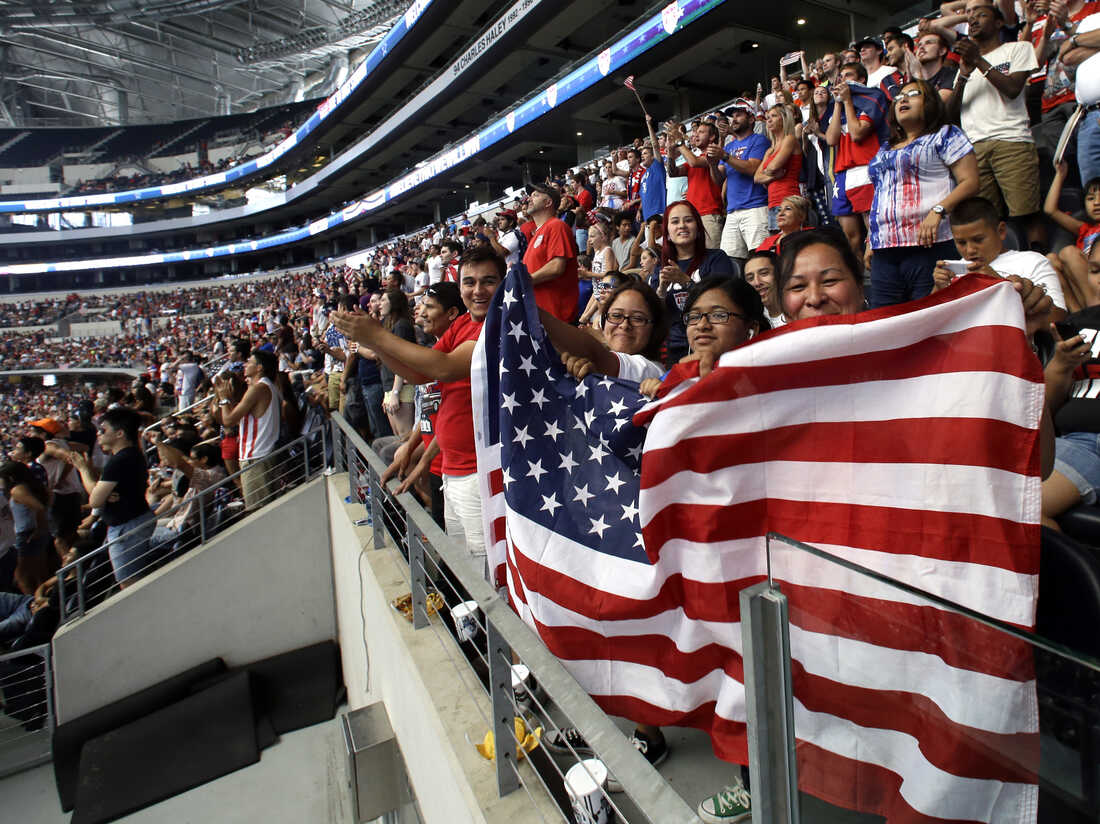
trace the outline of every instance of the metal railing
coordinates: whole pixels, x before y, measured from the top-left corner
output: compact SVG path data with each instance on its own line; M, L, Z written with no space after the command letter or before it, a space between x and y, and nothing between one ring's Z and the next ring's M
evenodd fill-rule
M2 777L49 762L52 756L52 738L55 721L53 694L51 649L49 643L0 655L0 773Z
M563 764L538 747L527 756L538 784L556 804L561 820L571 824L573 817L561 790L569 770L577 767L591 778L596 768L560 734L568 727L576 728L625 794L610 794L605 783L592 779L609 813L624 821L663 824L699 821L694 811L636 749L542 642L483 577L483 573L461 546L447 536L411 493L396 495L379 481L386 468L379 457L339 414L332 415L335 469L349 473L349 499L368 505L376 549L387 545L386 537L406 562L415 630L431 627L455 667L456 675L472 697L479 686L489 697L492 718L484 716L480 701L474 701L488 728L494 731L498 791L502 797L521 788L533 798L534 788L516 757L515 716L526 720L528 729L539 726L565 743L557 748ZM459 637L447 609L469 601L476 601L474 638ZM518 692L512 688L516 663L526 667L531 679L527 688ZM455 642L462 655L454 656Z
M78 558L58 571L57 578L62 623L81 617L94 605L111 596L117 586L127 585L210 539L233 523L300 485L318 476L325 467L328 448L328 427L324 425L275 450L262 459L201 490L157 516L163 519L175 514L185 507L192 507L195 514L188 518L175 537L163 542L154 542L151 536L139 538L138 556L117 561L111 558L111 549L126 546L130 538L152 531L147 521ZM264 474L260 497L253 501L242 502L239 493L243 475L250 472Z

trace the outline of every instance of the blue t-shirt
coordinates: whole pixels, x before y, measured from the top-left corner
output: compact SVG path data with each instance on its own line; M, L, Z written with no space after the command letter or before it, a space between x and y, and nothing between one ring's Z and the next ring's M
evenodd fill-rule
M726 186L727 212L768 206L767 187L754 182L752 176L739 172L730 165L723 162L719 165L725 172L727 177ZM740 160L763 159L770 145L770 141L763 135L753 133L742 139L729 141L724 148L730 156Z
M663 214L666 204L666 174L663 164L655 158L650 164L642 178L640 186L640 193L642 217L646 221L655 216Z

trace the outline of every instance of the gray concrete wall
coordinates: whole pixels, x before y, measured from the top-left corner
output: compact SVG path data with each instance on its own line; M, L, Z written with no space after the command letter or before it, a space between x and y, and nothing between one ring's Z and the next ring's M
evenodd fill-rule
M201 547L146 578L60 630L54 638L55 692L59 723L74 718L217 655L232 667L337 636L325 481L322 477L295 491Z

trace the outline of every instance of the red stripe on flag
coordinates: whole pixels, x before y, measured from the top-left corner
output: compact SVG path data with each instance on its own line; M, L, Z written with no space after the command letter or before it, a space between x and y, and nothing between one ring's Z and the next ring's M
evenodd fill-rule
M896 650L922 652L939 657L950 666L1023 682L1034 678L1030 651L998 631L965 617L931 607L892 602L831 590L800 587L783 582L781 588L791 601L791 623L809 632L829 634ZM644 601L617 596L540 565L517 551L510 565L527 590L590 619L609 622L650 618L681 607L689 619L735 623L740 621L738 592L762 580L763 576L727 582L703 583L686 579L678 574L670 575L653 598ZM697 653L679 653L684 659L677 666L695 668L681 670L682 680L695 680L715 667L705 648L698 656L699 663L689 662ZM546 626L546 633L540 633L549 647L551 636L573 638L559 634L571 628ZM613 624L607 625L608 635L616 632ZM592 657L590 651L579 657ZM576 632L591 632L577 627Z
M1023 475L1037 474L1038 442L1037 432L1008 422L985 419L956 418L945 422L941 419L905 419L882 421L815 422L772 428L765 431L682 439L673 447L645 452L645 484L649 489L681 471L692 471L705 474L728 467L732 457L739 466L774 460L826 463L918 463L989 467ZM936 437L914 437L914 433L934 432ZM1028 459L1013 457L1030 454Z
M493 496L503 494L504 490L503 477L503 473L502 469L498 467L489 472L489 485L490 491Z
M862 547L884 552L896 552L949 561L979 563L1030 575L1038 575L1040 526L980 515L833 503L765 499L729 506L719 506L672 503L659 510L642 530L648 555L655 560L666 540L677 539L697 543L706 543L758 537L773 531L812 545L848 546L856 533Z

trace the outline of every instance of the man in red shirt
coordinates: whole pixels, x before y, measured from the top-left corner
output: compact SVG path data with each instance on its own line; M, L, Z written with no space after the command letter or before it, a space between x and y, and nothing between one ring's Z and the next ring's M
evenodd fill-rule
M688 185L685 197L699 211L706 234L706 249L719 249L725 218L725 207L720 186L713 180L710 165L717 165L717 158L708 158L707 147L718 140L717 128L713 123L703 120L693 130L691 140L695 151L688 147L682 124L671 125L668 137L669 150L666 164L668 177L688 176ZM676 165L677 157L683 157L684 165Z
M536 229L528 244L523 260L533 282L536 304L565 323L573 322L578 300L578 250L573 230L556 216L561 195L557 188L546 184L533 184L528 187L529 194L527 212L536 225Z
M371 349L394 373L413 383L439 382L440 403L435 422L436 434L433 444L437 444L443 455L442 473L446 530L449 535L465 539L467 551L486 575L484 533L473 430L470 371L474 347L494 294L506 272L504 260L489 245L470 249L461 259L459 287L463 302L469 312L453 321L432 349L389 333L379 322L362 312L334 312L334 324L348 337Z

